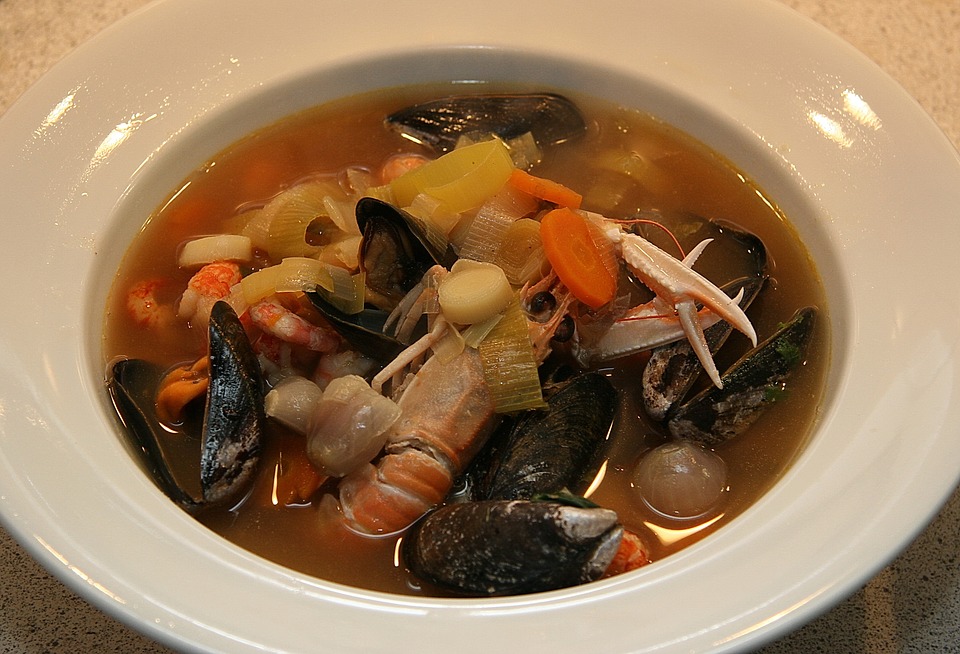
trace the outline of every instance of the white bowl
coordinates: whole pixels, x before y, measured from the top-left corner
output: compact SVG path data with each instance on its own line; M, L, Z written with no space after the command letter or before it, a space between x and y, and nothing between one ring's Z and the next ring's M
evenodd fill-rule
M960 297L942 288L960 269L951 247L960 240L960 160L945 138L903 90L851 47L776 3L752 0L713 2L487 0L481 5L453 2L338 3L298 0L270 4L251 0L168 0L151 5L107 30L56 67L0 119L0 204L5 215L0 337L0 515L6 528L53 573L97 606L167 645L183 649L241 651L517 651L718 651L757 645L796 627L855 590L910 541L950 494L960 475L960 407L954 387L959 376ZM310 105L376 87L451 79L498 79L574 89L649 111L690 132L729 157L780 204L804 238L826 282L832 318L833 359L823 416L811 444L776 487L729 526L682 552L632 574L570 590L489 601L416 599L368 592L310 578L260 559L215 536L170 503L134 463L115 428L101 383L100 334L106 291L124 250L146 216L188 171L224 146L265 123Z

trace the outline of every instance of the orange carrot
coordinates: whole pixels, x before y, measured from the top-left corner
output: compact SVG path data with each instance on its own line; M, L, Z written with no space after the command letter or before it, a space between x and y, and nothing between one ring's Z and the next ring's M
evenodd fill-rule
M568 208L560 208L549 212L541 220L540 234L545 254L561 281L577 299L591 308L596 309L611 301L616 293L616 279L604 264L601 254L593 239L589 228L584 218Z
M286 447L283 451L275 480L275 494L277 503L281 506L306 502L326 479L313 465L306 456L305 448L297 447Z
M582 201L582 196L571 189L555 181L535 176L521 169L514 169L509 180L510 184L519 190L540 199L560 206L578 209Z

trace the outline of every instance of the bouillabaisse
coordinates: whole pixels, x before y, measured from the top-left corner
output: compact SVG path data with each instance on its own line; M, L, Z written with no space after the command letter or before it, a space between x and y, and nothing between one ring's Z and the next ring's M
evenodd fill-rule
M148 455L147 465L169 496L217 533L269 559L322 578L387 592L484 595L532 592L581 583L647 564L707 535L747 508L774 483L801 449L815 424L828 358L828 323L821 281L803 245L775 203L719 154L653 117L590 98L539 92L502 93L448 85L388 90L336 102L282 120L238 142L201 165L151 217L123 260L108 304L104 342L108 384L128 432Z

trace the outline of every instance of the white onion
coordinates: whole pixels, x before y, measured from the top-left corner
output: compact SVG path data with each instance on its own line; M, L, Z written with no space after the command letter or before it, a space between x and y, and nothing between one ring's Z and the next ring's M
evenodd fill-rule
M666 516L681 519L701 516L716 508L726 487L726 465L718 455L690 442L679 441L666 443L648 452L641 460L633 476L633 486L637 488L642 499L650 508Z
M290 428L300 435L305 435L308 428L309 419L322 397L322 390L313 382L301 376L292 375L281 380L265 397L264 407L267 415Z

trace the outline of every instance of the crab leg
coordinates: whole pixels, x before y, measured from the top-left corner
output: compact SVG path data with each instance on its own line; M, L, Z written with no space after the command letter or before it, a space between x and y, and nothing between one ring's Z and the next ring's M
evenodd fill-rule
M606 230L607 236L618 245L621 257L633 273L654 292L659 300L671 306L677 314L684 333L714 384L722 388L722 383L703 334L704 328L696 308L696 302L700 302L712 313L729 323L748 337L755 347L757 340L755 330L735 298L731 298L711 282L689 267L691 256L682 261L670 255L642 237L624 232L618 228ZM706 244L701 242L694 250L698 256Z

